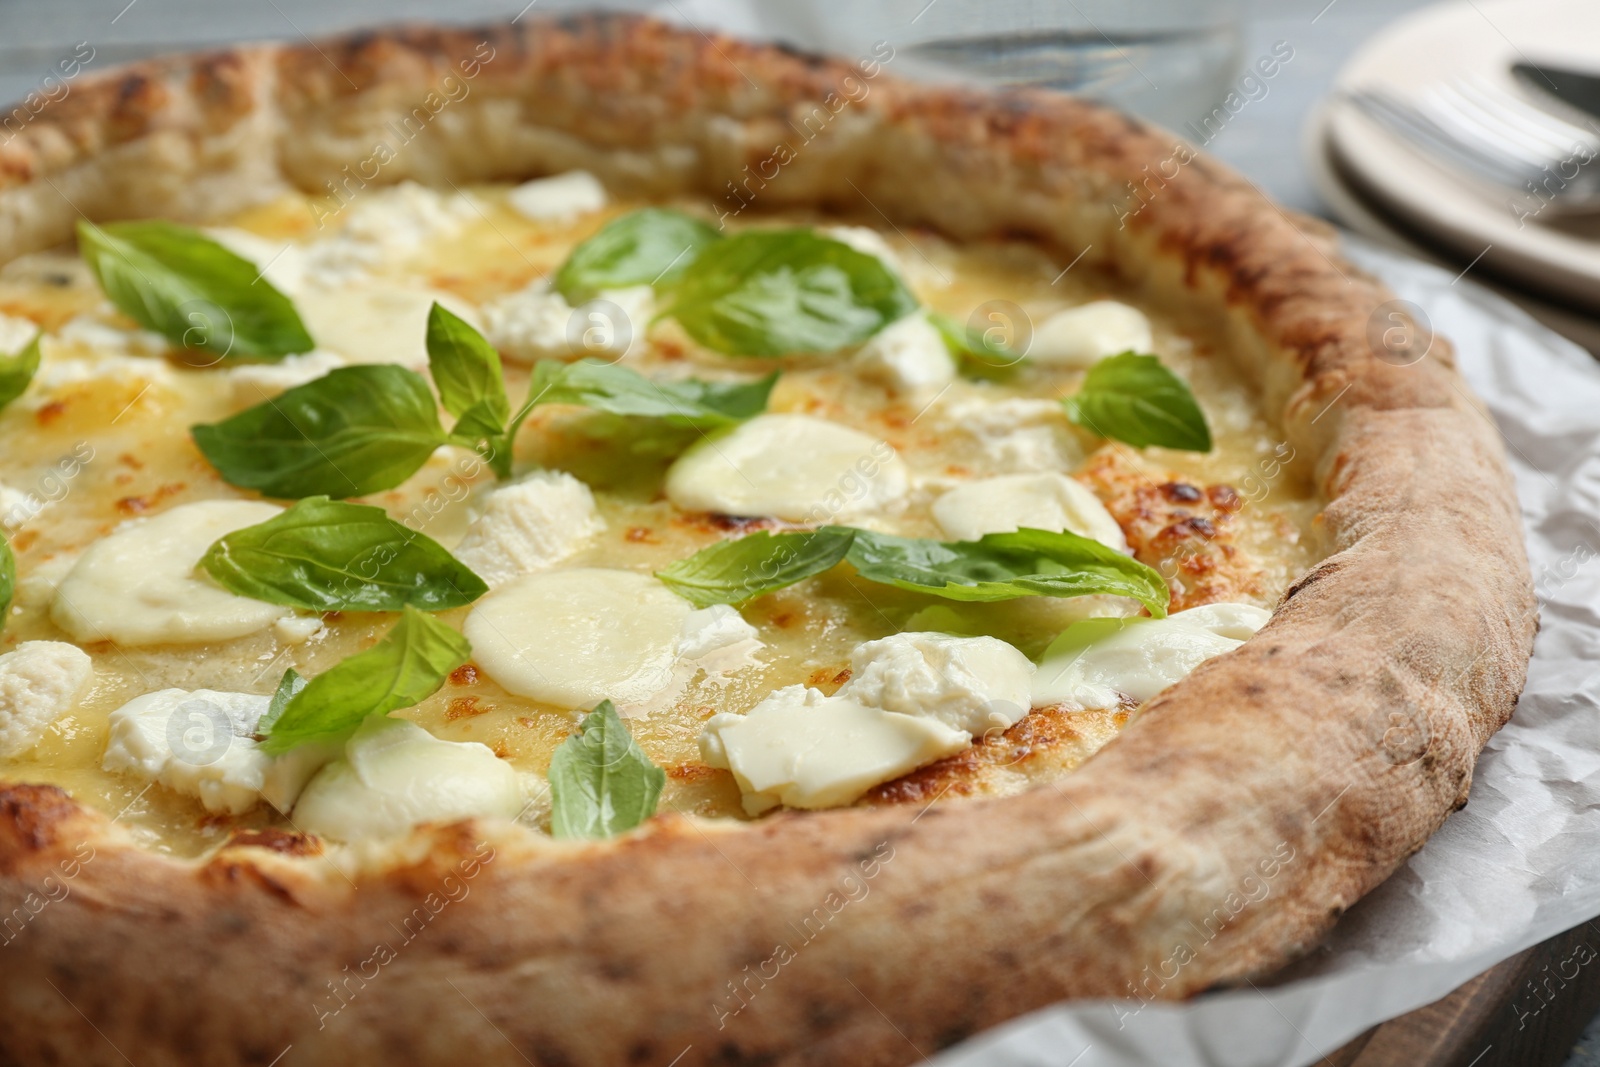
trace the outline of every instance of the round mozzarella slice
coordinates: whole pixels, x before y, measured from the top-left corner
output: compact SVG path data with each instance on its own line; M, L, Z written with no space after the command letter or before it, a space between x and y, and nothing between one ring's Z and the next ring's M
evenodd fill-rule
M1025 527L1055 532L1068 531L1094 539L1121 552L1128 550L1121 527L1090 490L1075 480L1056 472L1005 475L964 484L940 496L932 505L933 516L947 536L957 540L976 540L985 534L1014 531Z
M130 522L87 548L57 587L51 610L52 619L78 642L109 640L125 646L229 640L256 632L293 613L287 608L239 596L222 588L196 567L208 548L224 534L265 521L281 513L280 507L259 501L213 500L178 506L152 518Z
M1103 358L1131 350L1140 353L1149 353L1153 343L1152 330L1148 319L1136 308L1112 300L1099 300L1053 314L1036 329L1027 351L1028 357L1041 363L1081 367L1087 367Z
M1205 660L1235 649L1270 619L1270 611L1244 604L1213 604L1176 613L1164 619L1089 619L1071 626L1047 648L1033 681L1032 692L1034 705L1073 704L1088 708L1113 708L1125 698L1141 704L1183 678Z
M913 314L896 321L882 330L858 350L855 361L859 373L864 377L881 382L894 392L901 394L923 394L940 389L956 379L957 367L939 331L922 314Z
M428 315L435 301L476 327L482 327L475 309L455 296L432 289L374 281L344 287L332 288L309 287L295 296L295 305L318 347L356 363L392 363L417 369L427 364L426 337Z
M607 698L621 705L642 701L671 684L678 643L692 606L653 577L620 570L577 568L532 574L509 582L477 603L462 628L472 645L477 662L491 678L512 693L566 708L589 708Z
M769 414L758 416L724 434L700 441L685 452L668 470L665 488L670 501L684 510L715 512L740 516L769 516L797 522L822 523L873 512L902 499L910 482L906 466L888 443L839 424L801 414Z
M515 770L481 743L442 741L412 722L383 716L369 716L347 743L345 757L323 766L305 787L294 807L293 823L305 831L344 842L396 836L424 822L444 822L476 817L515 818L521 807L521 790Z

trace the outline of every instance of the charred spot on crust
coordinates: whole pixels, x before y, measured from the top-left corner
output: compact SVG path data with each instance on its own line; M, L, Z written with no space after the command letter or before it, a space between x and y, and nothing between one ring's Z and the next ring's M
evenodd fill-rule
M273 828L234 831L225 847L247 847L262 848L287 856L313 856L322 854L323 848L320 838L304 833Z
M16 784L0 786L0 828L9 828L18 844L31 851L42 851L57 841L59 828L78 814L80 807L64 790L52 785Z
M1162 484L1159 488L1168 500L1176 502L1194 503L1200 501L1203 497L1202 492L1194 486L1186 483L1173 481Z

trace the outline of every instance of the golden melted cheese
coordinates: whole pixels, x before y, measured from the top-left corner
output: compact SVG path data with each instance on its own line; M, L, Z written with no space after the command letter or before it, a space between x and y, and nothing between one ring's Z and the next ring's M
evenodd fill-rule
M966 479L1004 473L1029 460L1016 444L1062 448L1116 516L1140 558L1168 573L1181 606L1229 598L1269 607L1316 558L1311 536L1316 509L1304 476L1217 343L1150 310L1157 354L1192 385L1212 424L1218 447L1205 455L1108 445L1024 406L971 429L985 405L1070 393L1082 371L1034 366L1003 384L958 381L936 398L895 396L836 356L741 361L699 351L669 322L627 364L645 374L746 380L782 369L769 409L823 416L888 440L912 468L915 484L906 510L876 525L911 536L940 536L928 507L939 492ZM0 481L48 503L34 515L10 514L21 585L0 648L35 639L65 639L49 618L48 577L122 521L192 501L248 495L225 484L194 447L187 428L245 407L220 368L189 368L172 358L131 351L107 377L74 374L70 361L97 358L92 337L87 344L50 342L35 386L0 414ZM109 712L135 696L169 686L270 693L287 666L311 676L374 642L392 623L391 616L328 617L326 631L303 645L282 644L270 630L220 645L129 648L90 643L96 678L87 698L53 727L34 751L2 769L7 779L56 783L132 828L152 847L189 856L219 844L233 832L285 825L265 804L242 817L210 816L193 800L100 770ZM765 597L743 609L766 646L753 666L725 677L696 676L669 703L630 720L637 742L669 773L661 807L706 815L739 816L739 796L730 774L703 765L695 737L714 711L745 711L775 688L802 682L835 690L856 644L901 630L916 613L941 602L832 573ZM562 566L604 566L648 573L728 535L738 524L706 514L679 514L661 495L661 464L641 463L583 432L587 414L571 409L539 408L517 442L518 471L542 465L566 469L593 485L607 529ZM513 291L561 264L571 246L637 205L620 203L566 224L533 223L508 208L503 187L473 189L483 215L377 269L380 276L442 290L474 305ZM885 233L921 301L962 321L987 300L1014 303L1034 320L1116 290L1083 268L1067 271L1032 246L1010 243L955 246L930 233ZM1038 711L1001 737L873 791L862 803L925 802L948 786L962 793L1007 792L1074 767L1115 734L1126 713ZM481 741L522 771L542 774L580 715L511 695L470 664L421 705L401 713L444 739ZM65 250L26 257L0 270L0 310L56 331L78 314L133 328L109 306L76 255ZM449 546L464 530L472 496L493 484L489 472L468 452L445 448L401 488L368 499ZM972 623L1036 656L1072 615L1070 603L1035 599L959 608ZM289 198L244 214L231 225L281 239L320 240L307 200ZM527 369L506 363L513 401L526 391ZM790 215L759 223L812 224L828 220ZM441 616L459 627L467 609Z

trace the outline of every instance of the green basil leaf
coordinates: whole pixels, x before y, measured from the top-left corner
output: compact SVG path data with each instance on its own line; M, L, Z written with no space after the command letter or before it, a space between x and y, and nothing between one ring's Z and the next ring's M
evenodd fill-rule
M41 356L40 343L43 331L34 335L32 340L17 353L9 355L0 355L0 410L24 393L38 369Z
M433 394L420 374L395 365L367 364L341 368L218 423L193 426L191 434L203 454L230 484L280 498L357 496L396 487L422 466L435 449L446 442Z
M16 563L13 551L9 543L4 537L0 537L0 630L3 630L10 614L9 610L14 596L16 583Z
M928 321L939 331L947 349L956 360L961 373L967 377L1001 381L1015 373L1027 362L1023 355L992 339L984 332L976 331L948 316L938 312L928 312Z
M593 299L601 290L648 284L667 284L679 278L705 247L721 239L721 235L714 227L679 211L651 207L616 219L574 249L554 277L554 288L574 307Z
M112 303L140 324L163 335L176 346L208 352L219 357L274 359L311 350L314 343L291 301L263 278L255 265L196 230L163 221L120 222L101 227L80 220L78 234L81 253Z
M975 541L949 542L907 538L858 530L846 558L864 579L959 601L996 601L1036 595L1063 597L1099 594L1119 595L1139 600L1155 617L1165 616L1170 594L1165 581L1157 571L1094 540L1068 532L1023 529L1015 532L988 534Z
M272 697L266 712L258 722L256 729L258 736L267 736L281 717L289 702L307 686L308 681L292 668L287 668L284 673L276 690Z
M714 604L738 604L829 570L845 558L856 532L846 527L823 527L813 531L772 532L759 531L737 539L718 542L685 559L677 561L655 574L671 589L701 609Z
M636 827L655 813L666 775L635 742L610 700L601 702L583 721L579 731L556 748L549 769L552 803L551 831L555 838L584 839L606 838Z
M805 352L830 352L862 343L888 324L917 308L917 302L902 280L879 259L808 229L748 231L707 246L672 287L672 303L667 312L699 343L722 353L752 356L774 356Z
M286 511L262 523L228 533L211 546L200 563L219 584L240 596L311 611L397 611L409 605L430 612L467 605L488 591L485 582L434 540L392 519L382 508L316 496L301 500Z
M619 365L587 360L569 363L546 359L536 365L527 401L512 424L519 425L533 407L543 404L577 405L616 415L655 419L676 427L707 430L731 425L761 413L779 376L777 372L751 383L725 383L688 379L677 381L655 381Z
M306 742L339 740L349 735L367 716L414 706L438 690L451 672L467 661L472 650L462 634L431 616L408 606L384 639L368 650L351 656L311 680L299 693L291 698L262 741L262 751L274 756Z
M1213 442L1205 417L1187 385L1154 356L1127 352L1099 361L1089 370L1078 392L1062 400L1070 420L1100 436L1117 440L1139 447L1156 446L1198 452L1210 451Z
M494 434L502 432L511 414L499 354L475 328L439 304L434 302L429 313L426 338L430 372L446 410L460 420L473 419ZM454 432L461 433L462 427L458 424Z

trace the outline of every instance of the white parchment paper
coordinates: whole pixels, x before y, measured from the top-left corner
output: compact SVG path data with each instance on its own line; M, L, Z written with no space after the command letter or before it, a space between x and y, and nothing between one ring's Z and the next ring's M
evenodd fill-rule
M1286 984L1207 995L1187 1004L1082 1002L1045 1008L938 1056L939 1067L1148 1067L1305 1067L1385 1019L1427 1004L1503 958L1600 914L1600 560L1600 366L1586 353L1489 292L1432 267L1351 240L1349 256L1427 312L1435 332L1451 339L1466 377L1491 410L1507 443L1525 519L1542 625L1524 694L1510 723L1493 738L1477 766L1469 800L1407 865L1345 916L1322 952L1296 971L1304 976ZM1543 1002L1527 989L1515 1006L1531 1019Z

